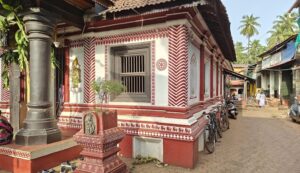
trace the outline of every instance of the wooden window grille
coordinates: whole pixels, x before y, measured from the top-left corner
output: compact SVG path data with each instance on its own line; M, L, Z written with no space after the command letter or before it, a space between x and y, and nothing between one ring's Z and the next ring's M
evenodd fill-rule
M120 81L125 87L125 91L121 94L111 99L112 101L133 102L150 102L150 64L149 45L145 46L120 47L112 49L113 51L114 57L111 64L112 70L112 79Z

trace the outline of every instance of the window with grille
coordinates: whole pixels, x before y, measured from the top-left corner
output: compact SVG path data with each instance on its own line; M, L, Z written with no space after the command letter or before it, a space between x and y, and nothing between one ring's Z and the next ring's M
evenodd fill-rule
M143 46L122 47L112 48L112 52L114 55L111 62L112 72L112 78L121 82L125 87L125 91L120 95L112 99L112 101L116 101L141 102L150 102L150 62L149 49L149 45L141 45Z

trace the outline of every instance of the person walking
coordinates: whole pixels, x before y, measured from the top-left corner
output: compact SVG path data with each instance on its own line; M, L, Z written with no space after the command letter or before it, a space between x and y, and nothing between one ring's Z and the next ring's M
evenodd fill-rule
M266 97L264 93L265 92L261 92L259 101L259 105L262 109L265 105Z
M256 95L256 102L259 107L260 94L260 91L259 89Z

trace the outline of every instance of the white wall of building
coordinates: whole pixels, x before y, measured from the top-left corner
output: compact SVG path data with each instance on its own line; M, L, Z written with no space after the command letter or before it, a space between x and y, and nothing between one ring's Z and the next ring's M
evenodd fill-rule
M155 74L155 105L160 106L168 106L168 72L169 70L167 65L167 69L163 71L159 71L156 67ZM168 40L168 38L158 38L160 39L156 39L155 44L156 48L155 49L156 57L156 61L161 58L166 60L168 63L168 53L169 55L168 49L169 45Z
M145 43L150 43L152 47L153 42L154 40L155 49L154 54L155 57L153 58L152 52L150 47L150 74L154 68L155 73L155 81L153 84L150 80L151 85L150 89L154 83L155 91L154 92L155 104L157 106L168 106L168 64L166 69L161 71L157 68L156 64L157 60L162 59L166 60L168 63L168 38L157 38L155 39L148 39L137 41L126 42L117 44L97 45L96 44L95 59L96 60L95 67L96 72L95 77L97 79L105 79L105 46L107 46L107 54L108 58L107 61L108 73L110 70L110 64L109 66L110 58L110 51L111 47L114 47L124 45L133 45ZM127 105L151 105L151 103L129 102L110 102L110 104ZM154 67L152 65L154 62Z
M190 42L189 41L188 52L188 99L188 105L190 105L198 102L200 98L199 99L200 87L200 50L195 45Z

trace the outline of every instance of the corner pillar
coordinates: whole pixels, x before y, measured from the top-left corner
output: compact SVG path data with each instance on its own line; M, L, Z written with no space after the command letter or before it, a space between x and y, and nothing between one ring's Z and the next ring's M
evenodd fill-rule
M51 87L50 86L50 77L51 71L50 54L51 50L52 38L54 27L54 22L50 20L50 16L41 12L37 12L25 15L23 19L25 23L25 28L28 35L30 50L30 99L28 106L27 116L24 122L24 128L19 131L16 136L16 144L21 145L31 145L46 144L54 142L61 140L61 134L57 126L57 123L51 110L52 106L50 100L49 92Z

